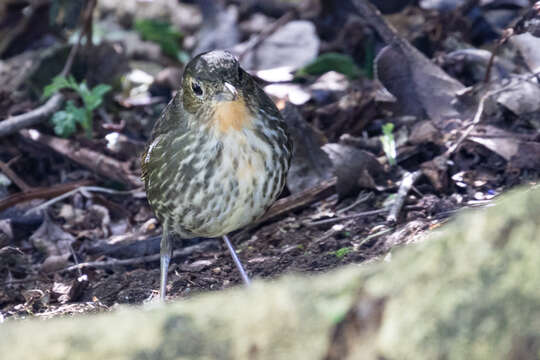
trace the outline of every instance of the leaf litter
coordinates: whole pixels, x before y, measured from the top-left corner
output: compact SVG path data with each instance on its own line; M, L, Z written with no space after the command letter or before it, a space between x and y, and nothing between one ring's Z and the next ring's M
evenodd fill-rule
M237 1L181 3L161 0L134 6L129 2L99 1L92 21L66 22L60 29L68 39L74 28L92 30L94 45L84 44L74 57L69 88L98 92L87 114L93 138L86 136L82 120L51 122L47 119L86 101L66 91L68 102L64 111L59 105L46 116L28 126L13 128L31 109L39 109L43 88L54 82L73 45L59 38L51 25L44 22L41 35L21 22L21 7L9 4L0 11L0 20L21 23L20 32L9 31L0 53L0 137L0 172L8 181L0 182L0 319L105 311L120 303L140 303L155 300L158 289L160 225L148 205L139 178L138 157L156 119L175 91L187 58L202 49L224 47L237 54L246 70L257 76L287 120L296 149L286 191L261 221L231 235L251 277L272 279L286 272L320 272L350 263L390 259L395 246L419 241L462 208L489 206L493 198L515 185L538 183L540 146L538 51L538 3L517 2L509 9L492 1L469 4L460 1L405 3L391 8L381 6L383 17L362 1L322 1L314 9L278 1L274 7L239 5ZM241 281L220 240L176 239L169 293L174 298L237 286ZM50 11L61 2L49 0L28 12L31 18ZM502 8L514 22L503 21L493 15Z

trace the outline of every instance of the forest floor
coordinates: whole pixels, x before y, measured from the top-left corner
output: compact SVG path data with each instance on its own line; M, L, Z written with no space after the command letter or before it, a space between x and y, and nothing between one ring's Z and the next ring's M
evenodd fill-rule
M381 8L383 16L362 0L318 1L319 7L306 8L294 2L264 1L253 7L237 1L179 3L157 0L133 8L114 1L9 1L0 7L0 30L7 29L5 41L0 43L0 284L0 320L105 311L119 304L140 304L158 299L160 225L149 206L140 177L140 158L153 124L178 87L183 67L192 55L215 48L229 48L277 104L294 139L295 152L285 191L263 219L229 236L252 279L273 279L286 273L319 273L344 265L391 260L394 248L423 240L428 233L446 223L461 209L490 206L496 197L515 186L537 184L540 171L540 59L532 49L540 48L540 4L507 1L513 6L499 6L496 1L456 1L454 6L438 8L437 2L396 1L393 8ZM168 296L170 300L243 285L222 239L175 239L175 254L169 271Z

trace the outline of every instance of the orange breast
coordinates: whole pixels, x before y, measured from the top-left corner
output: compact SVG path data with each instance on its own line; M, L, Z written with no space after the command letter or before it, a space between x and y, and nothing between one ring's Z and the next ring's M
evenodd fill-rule
M241 96L238 100L232 101L221 102L216 105L213 122L217 130L222 133L226 133L232 130L240 131L244 128L252 128L252 119L249 110Z

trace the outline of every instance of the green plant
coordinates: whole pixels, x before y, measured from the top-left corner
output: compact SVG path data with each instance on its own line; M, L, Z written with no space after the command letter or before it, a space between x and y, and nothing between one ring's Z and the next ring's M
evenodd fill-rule
M77 83L73 76L66 77L58 76L53 79L52 83L48 85L44 88L43 97L48 98L53 94L63 89L70 89L76 92L82 100L84 107L77 107L73 101L68 101L64 109L59 111L54 114L51 120L54 126L54 130L57 135L64 137L68 137L75 132L78 124L84 129L88 137L92 137L92 125L93 111L99 107L103 103L103 99L106 93L111 90L111 86L104 84L100 84L90 90L85 82Z
M333 52L323 54L318 57L312 62L296 72L296 76L301 77L308 75L321 75L329 71L336 71L352 79L362 75L361 69L355 64L354 60L350 56L338 53L331 53Z
M383 135L380 138L385 154L388 160L390 165L392 166L396 165L396 156L397 156L395 139L393 133L394 128L394 124L390 123L386 123L382 128Z
M189 55L180 48L180 41L184 35L167 22L151 19L141 19L136 21L134 26L136 31L140 34L143 39L152 42L157 43L165 54L174 58L181 62L186 63L189 59Z
M352 251L353 250L349 247L343 247L334 252L334 255L340 259L344 257Z

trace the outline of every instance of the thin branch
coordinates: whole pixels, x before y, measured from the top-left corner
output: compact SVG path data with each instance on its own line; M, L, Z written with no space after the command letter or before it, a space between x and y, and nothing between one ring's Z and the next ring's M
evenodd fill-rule
M457 149L463 142L471 133L478 124L480 123L486 100L492 96L508 90L522 85L522 81L518 81L517 82L511 83L501 88L496 90L490 91L483 95L480 100L472 122L462 135L443 155L447 158L457 150ZM523 81L529 81L536 77L540 75L540 71L530 74L527 78L526 77Z
M127 266L150 262L159 261L161 254L154 254L151 255L128 259L119 260L117 259L113 259L106 261L98 261L81 263L64 268L59 272L67 272L87 268L104 269L122 266ZM194 245L190 246L174 251L171 260L181 257L185 257L194 253L207 251L216 245L217 240L214 239L210 240L206 240Z
M31 2L22 12L23 18L19 22L19 23L4 33L2 38L0 38L0 55L2 55L15 39L24 32L35 14L37 9L47 4L48 0L42 0Z
M46 146L50 148L79 164L94 171L102 176L128 185L132 188L137 188L142 186L142 182L140 178L131 172L130 168L131 163L119 161L111 157L88 148L82 147L80 145L69 140L43 134L34 129L24 129L19 132L24 138Z
M10 207L20 203L35 199L46 199L54 197L73 190L75 188L82 187L80 186L90 185L93 181L86 180L72 183L61 184L49 187L39 188L33 188L25 192L20 192L9 196L5 198L0 200L0 212Z
M239 60L242 61L247 54L255 50L270 36L283 26L293 19L295 15L295 11L288 11L268 27L268 28L264 30L258 35L257 39L246 47L239 56Z
M251 226L249 228L267 221L272 220L287 213L303 208L317 201L319 201L335 193L335 186L337 181L336 177L326 180L315 186L277 201L272 205L265 215Z
M387 217L387 222L392 223L392 224L397 222L397 219L405 201L405 199L414 184L423 173L419 170L411 173L410 172L406 172L403 177L402 181L397 194L396 193L396 198L390 209L389 213Z
M10 167L10 166L2 161L0 161L0 170L23 191L27 191L31 189L32 188L14 172Z
M376 233L368 235L357 244L358 248L359 247L363 245L368 242L368 241L380 236L388 233L392 231L394 229L392 228L386 228Z
M355 201L351 204L337 211L337 214L342 214L348 211L369 200L373 197L373 192L368 192L370 193L360 193Z
M306 223L305 225L309 227L332 224L337 222L369 216L382 214L388 212L388 208L383 208L385 209L380 209L361 212L345 216L332 218L323 220Z
M24 128L36 125L47 118L59 109L64 101L64 97L61 93L57 93L50 98L46 103L24 114L10 117L0 122L0 137L12 134Z
M54 113L59 110L63 103L65 97L59 92L50 97L47 102L33 110L23 114L15 116L12 116L0 122L0 137L10 135L22 129L34 126L38 124L49 117ZM77 42L73 46L71 49L65 64L59 76L66 76L70 71L77 53L80 47L81 40L84 35L84 31L89 26L85 25L91 20L91 13L97 2L93 0L91 0L81 17L83 24L82 30Z
M25 215L28 215L43 210L56 203L64 199L72 196L77 193L97 192L101 192L110 194L121 195L128 195L133 194L133 191L119 191L101 187L91 186L81 186L69 191L64 193L36 207L30 209L25 212Z

